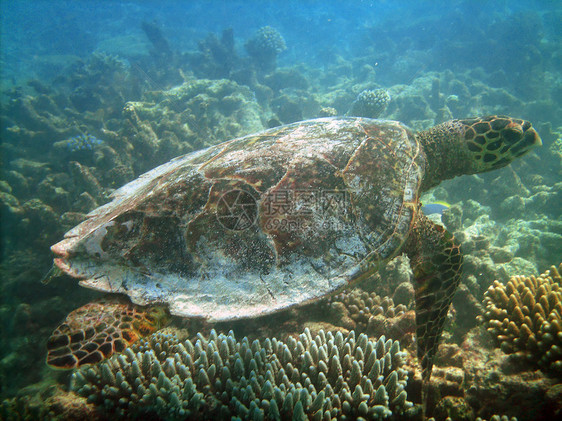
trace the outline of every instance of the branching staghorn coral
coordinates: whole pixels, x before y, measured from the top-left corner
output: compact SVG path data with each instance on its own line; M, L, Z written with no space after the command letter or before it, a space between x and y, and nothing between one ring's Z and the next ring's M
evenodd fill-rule
M486 308L484 315L478 318L485 325L503 351L508 354L516 354L537 365L544 371L562 377L562 283L561 279L562 263L558 269L554 266L544 273L537 277L513 276L505 286L497 281L487 290L483 303Z
M250 342L245 336L239 343L231 331L228 335L218 334L213 330L207 340L200 333L197 340L180 342L175 336L157 333L128 349L124 353L95 366L81 369L72 376L71 388L112 416L132 418L155 416L167 419L230 419L235 416L244 419L307 419L322 420L351 418L382 419L411 407L404 389L407 381L407 372L401 368L405 353L400 351L399 343L382 337L377 341L371 341L364 333L356 338L354 330L345 338L340 331L335 333L320 331L314 338L307 328L297 339L289 338L286 343L274 338Z

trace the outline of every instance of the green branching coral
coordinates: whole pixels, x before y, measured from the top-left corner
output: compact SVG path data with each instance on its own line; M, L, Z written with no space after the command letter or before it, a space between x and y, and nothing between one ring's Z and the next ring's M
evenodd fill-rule
M562 269L562 263L558 269L554 266L544 273L537 277L514 276L504 285L496 281L487 291L483 302L486 308L484 315L479 318L485 325L503 351L509 354L516 354L537 365L544 371L562 377L562 285L560 273Z
M351 418L382 419L411 407L405 389L408 374L402 368L404 353L400 351L399 343L382 337L377 341L372 341L362 334L356 338L354 330L345 338L340 331L335 333L320 331L314 338L307 328L297 339L290 337L286 343L276 339L249 341L246 337L237 342L231 330L228 335L218 334L213 330L207 340L200 333L197 340L181 342L174 336L158 333L99 365L77 371L72 377L71 388L107 413L118 417L137 418L153 416L169 419L230 419L235 416L244 419L307 419L322 420Z
M389 93L384 89L379 89L375 90L365 90L359 93L356 99L353 103L347 115L359 117L378 118L383 113L391 99Z

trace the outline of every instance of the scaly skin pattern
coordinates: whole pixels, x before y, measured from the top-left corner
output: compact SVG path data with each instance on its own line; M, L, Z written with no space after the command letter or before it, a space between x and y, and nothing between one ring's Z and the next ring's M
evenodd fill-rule
M57 327L50 337L47 343L47 364L54 368L63 369L71 369L82 365L96 363L110 357L113 353L120 352L139 339L152 333L161 328L167 319L167 311L162 307L152 307L142 308L116 296L87 304L71 312L62 324Z
M455 241L453 236L441 226L434 223L420 212L415 222L410 236L406 244L405 251L409 258L415 281L414 289L415 293L416 331L418 355L421 361L422 371L422 380L428 381L431 374L434 358L437 351L439 341L453 296L460 281L463 258L460 245Z
M66 273L82 279L82 285L101 290L128 294L136 304L166 303L174 315L203 317L214 320L226 320L265 314L325 296L372 272L380 262L396 255L408 234L417 208L419 186L423 175L424 162L414 135L401 123L357 118L326 118L292 124L235 140L176 159L153 170L118 190L112 202L91 212L89 219L66 234L66 238L51 248L59 256L54 262Z
M448 121L416 135L421 145L427 160L426 172L421 188L423 192L443 181L457 176L485 172L501 168L507 165L533 148L541 145L540 137L528 121L513 118L506 116L495 116L478 117Z

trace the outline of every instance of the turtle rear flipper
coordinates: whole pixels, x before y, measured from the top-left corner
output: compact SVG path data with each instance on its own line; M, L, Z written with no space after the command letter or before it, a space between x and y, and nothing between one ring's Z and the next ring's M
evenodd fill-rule
M132 304L119 297L112 297L89 303L71 312L62 324L57 327L47 341L47 364L57 369L71 369L86 364L93 364L110 357L113 353L122 351L140 338L149 334L160 328L166 316L165 310L161 307L154 307L143 308Z
M455 242L453 235L441 226L434 223L423 214L419 212L406 246L406 252L409 257L415 280L415 301L417 349L422 368L422 400L425 408L426 394L439 341L453 296L460 281L462 263L463 259L459 244Z

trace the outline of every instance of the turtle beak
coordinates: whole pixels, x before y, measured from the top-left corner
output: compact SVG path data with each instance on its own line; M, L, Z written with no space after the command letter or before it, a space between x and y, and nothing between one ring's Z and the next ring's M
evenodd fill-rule
M502 146L496 153L497 161L493 163L493 169L502 168L514 160L524 155L536 147L541 146L542 142L538 132L532 126L530 122L526 121L513 121L500 132L501 137L503 141Z
M535 147L543 145L538 133L532 126L530 122L526 121L522 121L521 123L512 122L506 127L502 133L502 136L508 144L514 142L512 146L509 148L509 152L515 157L520 157Z

